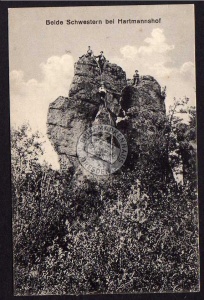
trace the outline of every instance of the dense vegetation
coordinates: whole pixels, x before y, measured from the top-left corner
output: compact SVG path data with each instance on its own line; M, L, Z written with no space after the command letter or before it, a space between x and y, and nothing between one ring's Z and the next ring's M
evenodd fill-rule
M150 168L146 173L139 174L139 170L121 170L106 186L86 180L80 186L73 182L73 175L53 170L48 165L39 163L38 158L43 152L42 144L38 133L32 133L29 125L24 125L20 128L12 130L11 137L12 159L13 232L14 262L14 283L16 295L47 294L77 294L94 292L101 293L112 293L178 291L198 291L199 287L198 234L198 217L195 163L195 155L192 151L192 146L195 142L195 109L191 108L182 112L189 114L190 120L188 124L182 124L176 114L176 109L185 103L175 102L175 106L170 111L168 124L170 129L166 132L168 143L167 148L170 164L185 176L181 185L175 182L155 181L153 185L148 184L149 176L155 177ZM143 182L136 180L142 174Z

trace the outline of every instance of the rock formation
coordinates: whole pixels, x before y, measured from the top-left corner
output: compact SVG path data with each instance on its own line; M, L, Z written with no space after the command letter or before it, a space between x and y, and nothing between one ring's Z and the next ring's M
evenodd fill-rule
M164 171L168 164L165 152L165 123L166 117L164 97L161 92L161 88L157 81L151 76L141 76L138 84L134 87L131 80L126 80L126 73L118 65L106 61L101 75L98 63L93 56L88 57L84 56L75 63L74 73L74 77L70 88L68 97L60 97L50 104L48 113L47 126L47 133L50 140L59 156L59 161L62 169L76 173L80 173L84 176L92 176L80 166L76 153L77 143L80 136L86 129L94 125L105 124L118 128L126 138L128 145L128 157L123 167L124 170L134 168L141 168L142 164L145 168L153 166L157 173L157 177L161 179L165 176ZM99 89L102 81L107 92L106 101L106 105L102 105L99 93Z

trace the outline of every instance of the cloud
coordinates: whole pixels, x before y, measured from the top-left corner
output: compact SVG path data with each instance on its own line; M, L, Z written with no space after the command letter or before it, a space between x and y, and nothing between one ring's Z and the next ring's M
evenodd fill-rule
M39 130L45 137L46 135L46 125L48 106L53 101L59 96L67 96L70 84L74 74L74 61L71 55L67 54L62 56L53 56L47 59L47 61L40 64L39 70L42 80L37 80L34 78L26 80L22 70L13 70L10 74L10 95L11 117L11 125L15 125L19 126L28 120L33 130ZM186 96L190 98L190 105L195 105L195 70L194 63L190 61L185 62L179 66L174 66L174 45L169 44L163 30L159 28L152 29L151 36L145 38L141 45L125 45L120 50L121 55L116 57L110 57L110 62L120 65L127 73L127 77L132 78L135 68L139 70L140 75L152 75L159 82L161 86L167 86L167 93L166 104L167 108L171 104L174 97L179 98ZM45 151L45 158L55 169L59 167L57 154L54 151L48 139L46 138Z
M121 56L112 57L111 61L121 66L126 71L128 79L133 77L135 69L139 70L140 75L151 75L159 82L161 86L167 86L167 91L166 106L168 107L172 102L174 97L179 98L186 96L190 98L190 105L195 105L195 67L193 62L189 61L185 62L179 66L175 66L174 62L175 60L175 45L168 43L168 40L165 35L163 30L159 28L152 29L151 36L144 38L142 45L125 45L120 50Z
M151 33L151 37L147 37L144 41L145 45L139 47L135 46L127 45L121 48L120 51L123 56L123 58L128 58L133 60L138 57L149 56L156 53L159 54L165 53L174 49L175 45L170 45L166 43L166 38L164 34L162 29L158 28L154 29L153 29Z
M168 51L173 50L175 46L173 45L168 45L166 42L166 38L164 34L162 29L158 28L152 30L151 37L146 38L144 41L145 42L149 45L147 46L141 46L139 49L139 53L150 53L155 52L160 53L164 53Z
M128 63L130 66L130 60L134 61L138 65L137 70L140 66L140 72L145 74L148 70L153 71L156 75L158 74L169 75L169 68L166 67L166 64L172 62L172 60L169 54L175 47L174 45L170 45L166 42L166 38L162 29L156 28L151 31L151 36L144 39L144 45L139 46L133 45L126 45L119 50L122 55L122 59L120 59L120 62L127 65ZM132 73L133 70L130 69Z
M125 46L120 49L121 54L122 54L124 59L129 59L134 60L138 54L138 50L137 47L128 45Z
M32 130L39 130L42 134L46 136L46 127L47 115L49 104L59 96L67 96L70 84L73 77L74 69L74 61L72 55L64 55L60 57L56 56L49 57L46 62L40 64L39 69L40 74L42 77L41 81L34 79L25 80L23 70L14 70L10 72L10 97L11 119L11 126L19 126L28 121L30 123ZM48 139L46 137L46 143L44 146L46 154L45 159L50 163L54 164L53 167L59 167L57 157Z

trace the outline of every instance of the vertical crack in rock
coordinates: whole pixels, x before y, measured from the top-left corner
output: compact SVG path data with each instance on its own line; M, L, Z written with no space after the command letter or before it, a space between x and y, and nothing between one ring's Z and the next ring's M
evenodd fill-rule
M132 82L126 79L126 73L118 66L107 61L104 66L102 76L99 67L94 58L84 56L75 63L73 80L67 97L59 97L53 102L49 106L47 121L47 134L55 150L58 154L61 168L68 171L72 169L77 177L79 173L83 181L83 176L87 176L92 177L79 164L76 153L77 143L80 136L86 129L95 125L110 125L116 128L122 132L126 139L128 144L128 157L125 163L124 167L125 173L132 168L144 167L152 164L156 171L155 175L158 180L163 180L167 176L171 177L172 173L168 164L168 158L165 152L165 130L166 114L164 98L161 92L161 88L157 81L151 76L141 76L136 86L133 86ZM99 91L102 81L106 90L106 106L101 103Z

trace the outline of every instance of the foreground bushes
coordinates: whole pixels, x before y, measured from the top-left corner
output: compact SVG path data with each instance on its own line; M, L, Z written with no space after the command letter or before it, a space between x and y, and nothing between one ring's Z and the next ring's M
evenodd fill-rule
M27 182L19 200L14 193L14 220L13 218L15 289L17 295L42 294L76 294L92 292L132 292L181 291L198 290L198 260L197 201L192 191L188 187L172 192L171 187L167 187L162 191L155 191L150 195L141 191L139 199L134 188L125 196L114 184L105 190L98 186L92 187L92 192L83 186L77 191L70 187L63 175L55 174L51 170L46 174L46 178L42 175L40 182L41 196L31 190ZM46 189L49 181L50 187Z
M144 183L139 186L137 178L141 175L135 170L131 170L128 174L122 171L105 185L86 181L80 187L72 183L72 175L55 171L48 166L39 164L35 157L42 151L41 144L37 142L38 138L37 134L29 134L29 128L25 126L21 131L14 132L12 139L12 181L13 203L13 236L14 258L14 279L15 295L103 293L156 292L199 291L198 248L198 215L196 189L193 183L189 183L184 186L179 186L173 182L166 184L155 181L151 187L143 175Z

